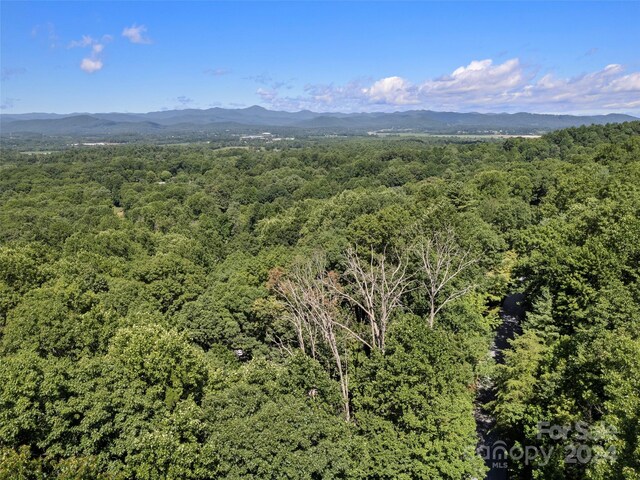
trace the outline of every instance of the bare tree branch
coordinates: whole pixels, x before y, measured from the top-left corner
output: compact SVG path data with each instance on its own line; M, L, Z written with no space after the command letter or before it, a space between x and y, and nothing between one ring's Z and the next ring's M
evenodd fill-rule
M315 358L317 353L316 346L320 340L331 353L341 390L345 420L350 421L349 379L347 365L347 349L340 332L346 330L352 335L358 336L344 322L340 322L340 297L334 289L327 287L331 283L326 279L332 275L326 273L324 256L318 254L294 264L287 274L281 273L271 281L274 289L283 300L288 313L288 317L297 335L300 349Z
M436 316L446 305L470 292L475 286L469 285L451 290L454 279L478 261L478 257L472 257L470 249L464 250L457 243L455 233L452 227L448 226L442 230L436 231L428 236L420 235L418 240L412 248L417 255L426 278L423 282L423 286L427 294L429 302L429 327L433 328Z
M362 310L366 315L370 331L370 341L366 342L361 338L356 336L359 340L370 348L374 346L384 352L385 346L386 334L392 314L402 306L401 301L402 296L408 291L411 279L407 271L407 256L401 255L395 265L387 262L386 248L382 255L376 254L372 248L368 255L364 258L358 254L357 248L351 247L346 252L347 267L343 276L348 280L348 288L343 288L336 282L328 284L337 294Z

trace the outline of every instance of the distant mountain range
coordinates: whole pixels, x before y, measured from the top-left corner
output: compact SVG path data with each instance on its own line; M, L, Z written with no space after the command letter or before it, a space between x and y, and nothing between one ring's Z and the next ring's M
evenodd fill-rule
M242 109L227 109L221 108L172 110L137 114L133 113L59 114L32 113L26 114L0 114L0 135L34 134L52 136L104 136L129 134L146 135L168 135L173 133L204 132L248 132L262 130L314 132L325 133L361 133L369 131L402 131L441 134L498 132L512 134L534 134L574 126L625 122L639 120L632 116L621 114L586 116L535 114L529 113L495 114L440 112L423 110L389 113L316 113L307 110L296 112L272 111L258 106Z

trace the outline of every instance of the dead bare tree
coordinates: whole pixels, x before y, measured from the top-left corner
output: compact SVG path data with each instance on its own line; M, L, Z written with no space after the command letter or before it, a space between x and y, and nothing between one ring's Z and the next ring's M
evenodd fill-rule
M362 310L366 316L370 331L370 342L365 342L366 346L378 348L384 353L386 336L391 317L394 311L401 307L402 295L408 291L411 279L407 271L407 258L403 255L398 258L395 264L387 261L386 251L381 254L376 254L372 248L368 255L364 258L360 256L356 248L350 247L346 253L347 267L343 276L349 280L348 288L344 288L334 281L328 285L339 295Z
M422 284L426 291L429 302L429 327L433 328L436 315L449 303L467 294L475 287L472 283L462 287L451 288L455 279L480 259L471 255L471 249L462 249L457 242L455 232L451 225L427 235L419 235L418 239L413 248L419 258L421 268L426 277Z
M332 274L326 272L324 256L316 254L308 259L295 263L286 274L282 273L273 281L273 287L284 302L289 318L297 336L300 349L315 358L318 353L317 348L321 341L330 353L334 363L341 391L345 420L350 421L348 353L344 331L358 337L346 324L345 320L341 320L340 302L341 298L334 289L327 287L333 281L326 278Z
M306 263L298 262L286 273L279 269L271 272L270 285L284 303L287 314L287 319L290 323L296 335L298 347L302 352L308 354L315 359L318 333L316 325L309 309L309 300L317 294L315 284L318 280L316 271L319 266L315 264L320 260L312 257L310 262Z

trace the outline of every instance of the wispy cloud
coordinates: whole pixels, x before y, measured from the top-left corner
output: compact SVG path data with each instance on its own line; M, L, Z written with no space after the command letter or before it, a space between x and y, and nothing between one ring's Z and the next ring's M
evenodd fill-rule
M227 75L233 72L229 69L223 68L208 68L203 71L204 74L217 77Z
M69 43L68 48L82 48L87 47L93 45L96 41L89 35L83 35L81 39L79 40L74 40Z
M90 48L90 55L82 59L80 65L80 69L87 73L93 73L102 69L104 65L101 56L105 47L105 43L112 41L113 37L110 35L104 35L98 40L89 35L83 35L80 40L73 40L68 44L67 48L71 49L76 48Z
M1 80L5 81L10 79L18 75L21 75L26 73L26 69L21 67L17 67L19 68L2 68L1 71Z
M517 57L497 64L490 59L476 60L457 68L450 73L418 83L414 83L400 76L393 76L367 82L359 81L343 85L306 85L303 94L295 97L280 95L277 89L259 88L256 93L264 103L276 108L294 110L306 108L319 111L369 111L382 110L389 111L416 108L463 111L475 110L488 112L525 110L547 112L575 112L625 110L640 109L640 72L626 72L622 65L612 63L600 70L568 78L559 77L552 73L539 77L534 69L524 66Z
M244 77L244 80L250 80L272 90L278 90L283 88L288 89L292 89L294 79L284 80L279 80L274 78L269 74L265 72L261 74Z
M277 90L273 89L263 88L261 87L256 90L256 94L260 96L262 101L265 102L272 103L278 98L278 94Z
M248 76L243 78L246 80L250 80L263 85L267 85L273 81L273 78L267 73L263 73L261 74Z
M0 110L9 110L13 108L14 108L15 104L21 100L17 98L13 98L7 97L0 105Z
M31 31L31 35L33 38L42 37L46 38L47 44L49 48L54 49L60 46L59 37L56 31L55 24L48 22L44 24L39 24L34 26Z
M147 27L144 25L138 25L134 24L130 27L126 27L123 29L122 36L128 39L131 43L138 44L151 44L152 40L144 34L147 32Z
M175 99L178 103L179 105L175 108L187 108L193 105L194 101L193 99L183 95L184 96L179 96Z
M624 66L617 64L610 64L601 70L570 78L560 78L550 74L546 75L536 82L526 86L514 94L514 100L525 105L535 106L540 103L554 107L559 111L596 109L605 110L630 110L640 108L640 72L625 73Z

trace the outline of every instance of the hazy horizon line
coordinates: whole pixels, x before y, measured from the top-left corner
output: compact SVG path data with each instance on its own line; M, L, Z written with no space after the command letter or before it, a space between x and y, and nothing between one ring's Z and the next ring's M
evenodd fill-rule
M308 109L291 110L277 109L271 109L257 104L244 107L229 107L215 106L204 108L187 107L183 108L163 108L144 112L116 111L84 111L62 112L30 111L5 113L0 112L0 117L28 115L61 115L65 116L117 114L126 115L143 115L155 113L190 111L202 112L215 109L231 111L244 111L258 108L268 112L293 114L307 112L319 115L331 115L335 114L346 115L383 114L389 115L416 112L426 112L460 114L499 115L512 115L523 114L557 116L574 116L578 117L622 115L640 119L636 114L623 111L610 111L606 113L582 113L549 111L543 112L520 110L512 112L508 111L501 111L497 112L473 110L438 110L423 108L387 111L382 110L360 111L341 111L337 110L325 111L316 111Z

